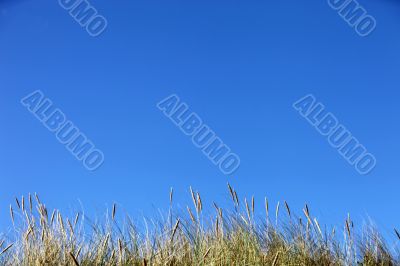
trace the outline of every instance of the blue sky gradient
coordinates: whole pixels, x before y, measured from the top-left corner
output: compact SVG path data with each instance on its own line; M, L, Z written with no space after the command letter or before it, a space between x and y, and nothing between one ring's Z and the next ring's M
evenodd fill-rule
M37 191L47 206L67 211L82 207L91 215L100 215L114 202L131 215L152 215L159 209L167 209L169 188L175 187L175 201L181 208L190 203L189 185L200 191L207 205L214 201L228 206L226 183L230 182L238 191L241 198L255 195L257 212L262 213L261 203L266 195L273 204L286 199L298 214L306 202L323 225L342 224L349 211L359 225L370 217L385 231L400 227L398 198L399 174L400 127L397 118L400 113L399 97L400 71L400 4L396 1L359 1L377 21L377 28L369 37L361 37L324 1L272 1L266 0L244 1L89 1L108 21L108 27L100 37L93 38L60 7L58 1L22 0L14 4L0 0L0 122L2 126L0 141L0 212L2 217L7 217L9 205L16 196ZM309 93L315 95L353 134L377 159L377 168L370 175L360 176L292 106L295 101ZM95 144L105 155L104 165L95 172L87 171L20 102L21 98L38 89L54 102ZM241 157L241 166L234 175L225 177L157 107L157 103L172 93L176 94ZM1 218L0 229L9 226L9 219Z

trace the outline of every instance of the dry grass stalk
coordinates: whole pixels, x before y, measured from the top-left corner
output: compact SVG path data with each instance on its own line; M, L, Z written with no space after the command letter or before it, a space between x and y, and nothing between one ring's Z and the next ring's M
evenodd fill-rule
M78 261L75 257L72 252L69 252L69 255L75 266L80 266L79 262Z
M195 207L196 210L197 208L197 201L194 193L192 189L192 187L190 187L190 191L193 203Z
M32 213L33 207L32 195L30 193L28 196L29 201L29 205L30 213Z
M193 223L196 223L196 221L190 208L187 206L187 210L189 214L190 218L191 219Z
M38 204L39 205L41 205L41 202L37 193L35 193L35 197Z
M252 212L253 216L255 212L255 200L253 195L252 197Z
M245 199L245 203L246 211L249 223L251 220L250 210L246 197Z
M75 228L77 224L80 217L80 215L81 214L77 213L74 220L74 226L73 227Z
M277 265L280 253L280 251L278 251L275 256L273 261L272 266L276 266Z
M51 226L53 224L56 212L58 211L54 210L53 211L51 217L51 221L50 219L51 222Z
M12 248L14 244L11 244L9 245L4 249L0 252L0 256L4 254Z
M174 192L172 186L170 189L170 195L169 193L170 197L169 195L170 205L172 205L173 199L173 194Z
M227 183L228 189L232 199L232 200L236 205L236 196L233 189L229 183Z
M203 207L201 198L199 193L197 193L197 202L196 209L199 214L202 210L203 208Z
M112 209L112 220L115 220L116 210L116 205L114 202Z
M351 237L351 232L348 220L346 220L345 223L346 231L349 237L350 239Z
M179 218L176 222L172 231L171 238L171 242L172 242L177 231L179 227L180 221L180 220Z
M16 197L15 199L18 209L22 209L21 208L18 198Z
M240 202L239 204L239 199L236 191L234 191L234 195L235 201L237 206L239 206Z
M203 260L206 259L206 258L210 252L212 248L213 247L209 247L203 256Z
M276 208L276 214L275 212L276 216L276 225L278 225L279 212L280 206L280 202L278 201Z
M14 212L11 204L10 207L10 214L12 221L13 225L15 223L14 216Z
M394 230L396 235L399 240L400 240L400 234L395 228Z
M22 196L21 201L21 205L22 211L25 211L25 201L24 196Z
M319 224L316 218L314 218L314 222L321 237L323 237L323 235Z
M288 214L291 219L291 212L288 204L285 200L284 202L285 206Z
M118 239L118 245L120 260L120 264L122 264L123 252L123 248L121 239Z

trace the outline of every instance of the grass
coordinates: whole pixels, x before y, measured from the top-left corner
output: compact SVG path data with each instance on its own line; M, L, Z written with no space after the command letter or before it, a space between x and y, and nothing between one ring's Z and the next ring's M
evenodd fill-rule
M0 238L0 265L141 265L235 265L239 266L250 265L311 265L319 266L332 265L374 265L379 266L400 265L397 251L388 248L379 233L371 226L357 233L350 217L347 218L338 236L335 229L330 230L322 229L317 219L313 218L306 204L300 216L294 215L286 202L271 209L266 199L264 204L266 217L256 217L254 198L240 202L237 192L228 184L229 193L233 203L233 210L223 210L216 204L212 207L215 211L215 215L203 215L203 204L200 194L190 189L193 205L187 208L187 214L177 215L172 208L173 192L171 188L170 197L171 207L165 222L155 221L146 223L146 230L139 230L128 216L124 222L119 223L116 218L117 207L114 205L105 222L99 224L90 222L79 212L71 218L65 217L56 209L50 213L37 195L19 199L9 209L14 228L14 236L12 240L8 237ZM278 219L279 212L285 212L285 219ZM395 229L394 234L400 239L400 235Z

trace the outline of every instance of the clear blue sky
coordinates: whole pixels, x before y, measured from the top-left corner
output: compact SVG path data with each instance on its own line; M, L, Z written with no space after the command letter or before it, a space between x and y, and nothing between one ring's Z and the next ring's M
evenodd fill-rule
M265 0L243 1L151 1L90 1L108 21L108 28L100 37L92 38L58 5L58 1L30 0L13 2L0 0L0 148L0 217L8 217L8 205L17 196L37 191L48 206L66 210L79 206L79 199L87 211L100 214L115 201L129 213L149 215L168 206L169 187L175 187L177 201L183 206L190 201L188 189L190 185L201 192L207 204L214 200L223 205L228 202L226 183L230 182L237 188L240 197L255 195L260 213L262 198L267 195L272 204L285 199L299 213L306 201L323 224L341 224L349 211L358 223L370 216L386 231L398 226L399 215L398 193L400 183L399 174L400 127L397 118L400 113L399 97L400 71L400 4L396 1L359 1L377 21L377 30L366 38L359 37L325 1L273 1ZM369 175L361 177L292 107L293 101L311 92L377 157L377 168ZM156 103L172 93L179 95L241 158L241 166L233 176L225 176L201 153L181 131L156 108ZM20 102L20 98L37 89L42 90L105 154L105 164L93 173L86 170ZM1 218L0 227L5 228L9 224L7 218Z

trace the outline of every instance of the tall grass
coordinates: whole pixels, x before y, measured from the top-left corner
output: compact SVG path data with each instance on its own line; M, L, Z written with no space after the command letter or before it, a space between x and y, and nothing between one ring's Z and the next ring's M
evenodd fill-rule
M317 219L313 217L308 206L304 207L300 216L295 215L286 201L271 208L266 198L264 203L265 217L256 217L254 197L248 200L240 201L237 193L228 183L228 190L234 206L231 210L224 210L214 203L215 215L203 215L203 203L200 194L190 189L193 206L187 206L187 213L179 215L172 208L173 192L171 188L170 197L171 207L164 222L155 221L146 223L146 230L140 230L128 216L123 223L116 220L117 206L114 205L105 222L101 223L88 222L80 212L71 217L66 217L56 210L50 212L37 196L17 199L10 207L10 213L15 232L7 233L0 241L0 265L154 265L235 265L239 266L250 265L313 265L317 266L332 265L400 265L397 251L389 249L380 235L371 226L357 233L350 217L347 218L338 235L335 229L329 230L322 228ZM285 212L285 219L278 219L280 212ZM395 234L400 239L400 234L395 230Z

